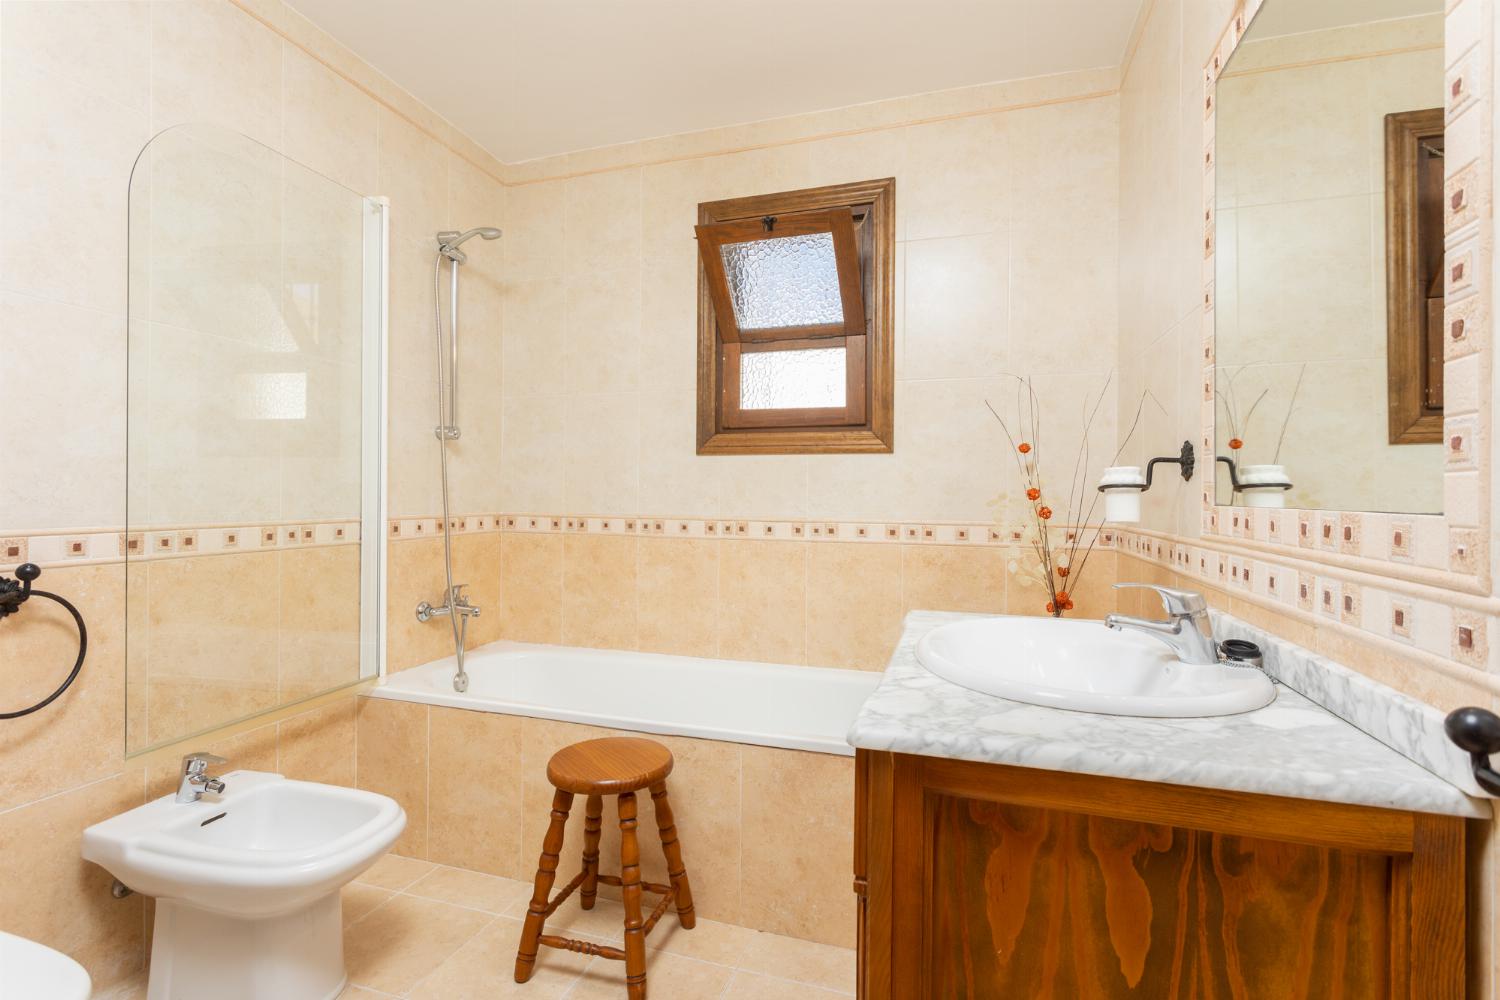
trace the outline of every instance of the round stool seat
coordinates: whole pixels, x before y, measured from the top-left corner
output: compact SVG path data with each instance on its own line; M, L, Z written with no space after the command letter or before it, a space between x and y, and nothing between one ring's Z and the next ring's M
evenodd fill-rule
M674 760L667 747L653 741L635 738L603 738L570 745L557 752L549 762L547 770L548 779L554 787L571 793L589 795L616 795L648 787L664 780L672 771Z

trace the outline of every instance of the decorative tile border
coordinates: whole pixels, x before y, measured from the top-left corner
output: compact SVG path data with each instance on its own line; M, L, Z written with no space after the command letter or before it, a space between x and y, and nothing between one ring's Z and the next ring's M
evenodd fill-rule
M318 521L245 525L166 526L127 533L120 529L75 529L57 532L37 532L0 538L0 571L8 571L27 561L44 567L117 563L126 561L153 560L292 547L317 547L359 543L360 521L346 521Z
M1216 503L1214 477L1208 476L1202 494L1204 536L1252 540L1273 556L1279 550L1303 560L1333 563L1332 555L1356 558L1361 571L1402 579L1413 577L1412 567L1426 570L1421 579L1429 583L1435 570L1452 590L1490 595L1490 475L1492 286L1489 280L1493 242L1493 200L1490 185L1493 157L1492 96L1486 59L1492 0L1453 0L1447 7L1447 121L1450 134L1463 137L1446 161L1446 241L1448 258L1445 354L1448 378L1475 391L1457 394L1445 420L1444 515L1399 515L1357 512L1266 511L1254 513ZM1201 466L1210 468L1216 450L1214 384L1215 178L1216 84L1264 0L1242 0L1204 67L1204 237L1203 242L1204 322Z
M1192 581L1315 625L1337 625L1368 641L1397 643L1466 669L1465 679L1500 689L1500 679L1469 672L1491 670L1488 634L1493 601L1474 597L1475 608L1455 607L1439 588L1425 587L1425 597L1341 578L1333 573L1309 572L1258 559L1254 554L1237 554L1220 549L1233 544L1209 538L1202 544L1122 529L1113 546L1119 553L1167 568Z
M640 515L518 514L454 515L451 526L456 533L502 532L625 535L684 538L871 543L1012 546L1025 545L1025 532L1021 526L968 522L847 522L794 520L709 519ZM441 517L396 518L387 522L387 537L393 541L440 537ZM1091 534L1097 532L1096 548L1113 548L1118 532L1112 527L1083 529ZM1058 524L1051 529L1060 540L1069 538L1080 529Z

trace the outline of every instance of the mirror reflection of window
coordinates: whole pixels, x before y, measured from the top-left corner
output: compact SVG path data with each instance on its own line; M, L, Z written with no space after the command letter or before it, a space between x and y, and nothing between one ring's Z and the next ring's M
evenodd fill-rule
M1436 513L1442 510L1442 467L1443 151L1444 26L1441 0L1266 0L1216 84L1214 133L1215 411L1217 456L1232 461L1242 480L1283 474L1293 486L1276 499L1290 508ZM1234 489L1226 465L1215 463L1219 504L1264 503L1251 491Z

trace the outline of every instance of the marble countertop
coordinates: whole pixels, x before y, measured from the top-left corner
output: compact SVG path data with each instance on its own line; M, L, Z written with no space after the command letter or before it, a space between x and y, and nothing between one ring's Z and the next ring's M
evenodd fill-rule
M1489 803L1477 799L1284 684L1278 683L1274 702L1262 709L1240 715L1191 719L1157 719L1080 713L1027 705L974 692L931 675L916 659L915 646L920 637L937 626L976 615L916 611L909 614L898 646L879 686L862 707L848 735L849 743L858 748L1388 808L1482 818L1490 815Z

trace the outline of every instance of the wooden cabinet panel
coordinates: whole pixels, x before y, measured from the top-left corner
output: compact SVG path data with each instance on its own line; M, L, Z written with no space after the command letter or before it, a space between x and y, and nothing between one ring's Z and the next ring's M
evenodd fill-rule
M1036 808L938 796L930 803L933 825L925 939L931 948L927 994L936 998L1125 998L1384 998L1388 993L1392 861L1389 857Z
M859 895L859 987L861 1000L1053 1000L1133 998L1156 1000L1461 1000L1465 984L1464 821L1452 817L859 750L854 884Z

